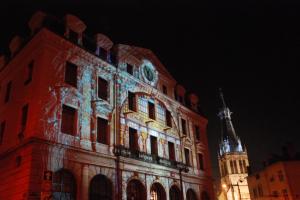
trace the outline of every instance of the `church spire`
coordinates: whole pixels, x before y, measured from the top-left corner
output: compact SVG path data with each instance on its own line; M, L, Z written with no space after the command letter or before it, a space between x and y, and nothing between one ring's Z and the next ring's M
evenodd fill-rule
M231 115L232 113L226 105L222 91L220 87L219 92L220 98L222 103L222 107L219 112L218 115L220 117L221 123L221 137L220 150L220 154L223 155L224 153L235 152L242 152L243 150L240 139L237 136L232 123L231 119Z

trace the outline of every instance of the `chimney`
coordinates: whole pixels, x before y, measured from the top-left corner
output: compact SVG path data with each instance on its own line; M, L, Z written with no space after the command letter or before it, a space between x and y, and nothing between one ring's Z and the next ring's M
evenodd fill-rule
M199 100L198 96L192 93L192 94L189 95L189 99L191 106L192 110L197 111L198 111L198 106Z
M22 43L23 40L22 39L20 36L15 36L10 42L9 47L11 55L11 57L14 57L16 53L20 50Z
M82 21L77 17L73 15L67 14L65 17L66 30L65 35L70 40L77 44L82 45L82 40L84 30L85 32L86 27L85 23Z
M40 11L37 11L31 18L28 23L28 25L31 31L31 35L33 35L42 27L44 19L45 19L46 15L46 14Z

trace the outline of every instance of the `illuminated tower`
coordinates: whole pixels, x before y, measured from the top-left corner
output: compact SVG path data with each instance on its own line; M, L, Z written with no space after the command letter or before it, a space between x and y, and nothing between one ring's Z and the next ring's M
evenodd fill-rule
M219 199L225 198L227 200L233 200L250 199L248 184L246 178L248 175L247 168L249 165L247 153L246 148L242 146L240 138L236 134L231 119L231 115L232 113L226 105L223 95L222 91L220 89L220 95L222 106L218 114L220 118L221 126L221 139L219 148L218 159L221 178L221 183L222 191Z

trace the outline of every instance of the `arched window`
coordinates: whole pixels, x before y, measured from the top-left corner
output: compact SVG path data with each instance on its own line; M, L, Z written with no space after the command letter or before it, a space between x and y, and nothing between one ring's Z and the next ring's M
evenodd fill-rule
M54 173L53 180L52 188L53 190L53 199L56 200L76 200L76 181L72 173L66 170L62 169Z
M204 190L201 194L201 200L210 200L208 193L205 191Z
M147 196L145 187L144 186L140 181L136 180L132 180L128 183L126 191L127 193L127 200L146 200L146 196Z
M89 200L112 200L113 198L113 193L112 191L113 187L111 182L106 176L102 175L97 175L91 180L89 188Z
M152 184L150 191L150 200L166 200L166 194L164 189L162 185L158 183L153 183L155 184Z
M169 199L172 200L181 200L181 193L179 189L176 185L174 185L170 188L169 195Z
M191 189L188 189L186 195L186 200L197 200L197 197L195 191Z

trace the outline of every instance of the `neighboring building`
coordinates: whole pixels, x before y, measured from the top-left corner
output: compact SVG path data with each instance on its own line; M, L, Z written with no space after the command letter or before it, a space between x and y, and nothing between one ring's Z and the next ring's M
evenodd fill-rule
M220 91L220 95L222 103L222 107L218 115L220 118L222 127L221 128L221 137L220 148L218 156L219 168L221 177L220 184L220 192L218 196L219 199L234 200L243 200L250 199L250 193L249 195L248 185L246 177L248 176L248 168L249 164L248 159L246 148L242 146L241 141L235 132L231 119L231 113L228 107L226 106L222 91Z
M184 88L177 83L153 53L147 49L120 44L116 45L105 35L97 33L94 39L87 38L84 33L86 26L81 20L72 15L66 15L63 22L41 12L37 12L29 22L31 36L24 40L19 37L14 37L9 46L11 54L9 58L2 55L0 60L0 199L10 200L29 199L45 199L53 194L54 199L101 200L117 199L140 200L181 200L181 195L188 200L202 200L213 199L213 193L211 171L206 133L207 119L200 115L198 109L198 97L193 94L187 95Z
M256 200L300 200L300 161L296 159L288 159L279 159L268 164L265 168L258 172L249 175L247 179L248 179L249 188L251 197L251 199Z

